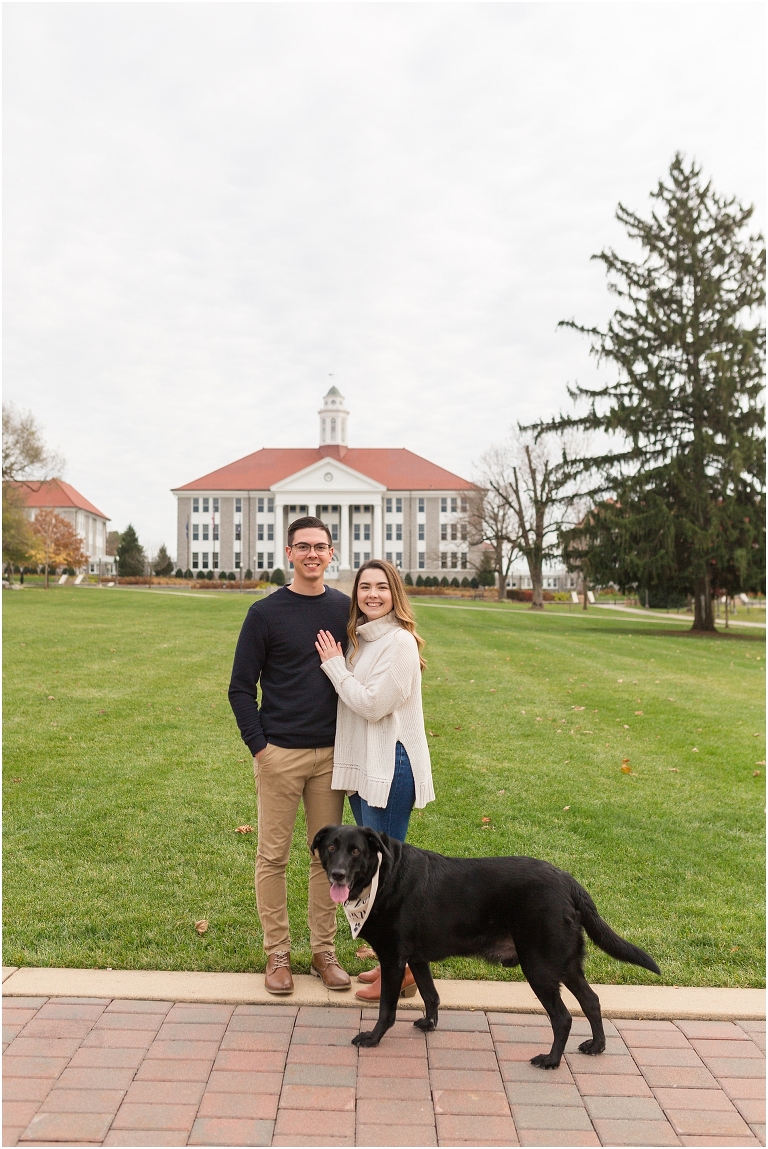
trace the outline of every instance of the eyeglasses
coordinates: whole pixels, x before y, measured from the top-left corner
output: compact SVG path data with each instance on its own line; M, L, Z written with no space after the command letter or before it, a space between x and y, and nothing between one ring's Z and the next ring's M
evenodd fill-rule
M291 549L301 555L305 555L314 550L317 555L321 556L325 554L331 549L329 544L321 543L312 545L305 543L292 544Z

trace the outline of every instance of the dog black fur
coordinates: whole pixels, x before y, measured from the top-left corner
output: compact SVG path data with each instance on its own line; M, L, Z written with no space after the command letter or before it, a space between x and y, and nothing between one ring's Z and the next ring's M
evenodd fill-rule
M381 963L381 995L378 1021L372 1031L359 1033L352 1042L361 1046L376 1046L395 1021L398 996L407 963L411 968L427 1012L413 1024L428 1032L437 1027L439 999L428 963L452 956L478 955L506 966L519 965L551 1020L554 1038L550 1052L531 1058L532 1064L549 1070L559 1065L573 1021L560 995L561 982L573 993L591 1024L592 1037L578 1047L585 1054L600 1054L606 1047L599 1000L583 974L584 940L582 930L609 955L660 974L657 964L646 952L617 935L600 916L590 896L571 875L546 862L528 857L451 858L410 846L368 828L329 825L318 831L311 848L318 853L331 883L350 886L350 898L358 897L376 872L377 852L382 855L378 892L370 914L359 935L372 945Z

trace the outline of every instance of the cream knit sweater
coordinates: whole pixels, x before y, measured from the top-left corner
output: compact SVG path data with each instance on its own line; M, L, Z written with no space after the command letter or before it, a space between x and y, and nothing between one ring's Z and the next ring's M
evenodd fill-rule
M410 760L415 784L415 807L422 808L434 798L429 751L424 728L418 648L415 638L399 624L394 613L363 624L356 629L360 645L353 663L338 656L321 664L339 695L332 787L358 793L370 806L386 807L394 772L396 742L402 742Z

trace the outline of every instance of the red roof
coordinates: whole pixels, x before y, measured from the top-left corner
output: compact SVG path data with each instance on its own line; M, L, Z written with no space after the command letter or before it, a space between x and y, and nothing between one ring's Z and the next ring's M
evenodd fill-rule
M109 517L99 510L79 493L74 487L60 479L53 479L43 482L31 481L14 483L15 487L24 493L26 505L30 507L47 508L76 508L97 516L109 522Z
M325 446L321 448L264 448L174 490L180 491L209 490L268 490L276 483L308 467L326 457L336 458L346 466L382 484L389 490L474 490L473 484L406 449L372 448L346 448L338 446Z

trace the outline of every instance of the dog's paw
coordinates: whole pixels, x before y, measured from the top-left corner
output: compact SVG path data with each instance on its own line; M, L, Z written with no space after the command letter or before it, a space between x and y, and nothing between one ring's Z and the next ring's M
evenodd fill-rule
M534 1066L545 1069L557 1069L560 1063L560 1059L553 1058L551 1054L541 1054L531 1058L530 1063Z
M434 1031L437 1027L437 1021L435 1018L434 1020L427 1017L422 1017L413 1022L414 1026L425 1032L429 1032Z
M375 1035L375 1031L369 1031L365 1032L362 1032L353 1037L352 1044L363 1048L378 1046L380 1039L379 1037Z
M594 1039L584 1040L578 1047L578 1050L583 1053L589 1055L597 1055L603 1053L605 1049L605 1041L603 1040L598 1042Z

